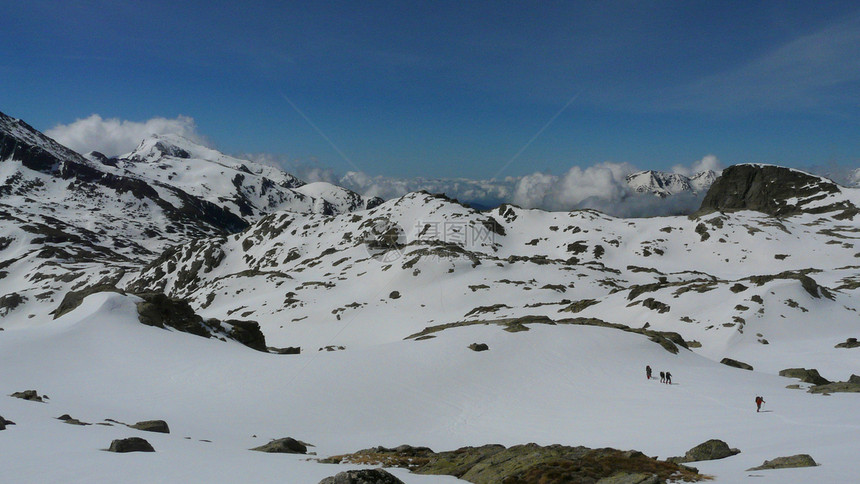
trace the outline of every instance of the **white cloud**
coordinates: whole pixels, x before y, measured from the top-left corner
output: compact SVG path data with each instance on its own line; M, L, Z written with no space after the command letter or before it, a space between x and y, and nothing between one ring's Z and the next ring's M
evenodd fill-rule
M97 151L109 156L115 156L125 154L131 151L145 138L154 134L177 134L201 144L208 144L206 139L198 133L194 118L180 115L173 119L157 117L141 122L122 120L115 118L103 119L99 114L94 114L86 118L77 120L69 124L61 124L44 132L61 144L80 153L86 153L92 151Z
M716 156L712 155L707 155L689 166L679 165L672 166L672 172L686 176L689 176L706 171L714 171L718 173L722 171L722 164Z

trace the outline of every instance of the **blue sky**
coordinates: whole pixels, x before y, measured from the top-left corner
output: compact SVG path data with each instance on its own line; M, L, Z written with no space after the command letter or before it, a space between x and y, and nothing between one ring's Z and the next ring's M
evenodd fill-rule
M587 167L602 162L628 163L643 169L667 169L713 154L725 165L742 162L766 162L798 167L817 165L860 166L860 5L856 2L322 2L147 2L83 1L47 2L34 0L4 4L0 69L0 110L45 130L96 114L104 118L135 121L182 116L193 118L196 130L220 151L270 153L293 160L311 161L339 172L357 169L372 175L483 178L526 175L538 171L561 174L575 166Z

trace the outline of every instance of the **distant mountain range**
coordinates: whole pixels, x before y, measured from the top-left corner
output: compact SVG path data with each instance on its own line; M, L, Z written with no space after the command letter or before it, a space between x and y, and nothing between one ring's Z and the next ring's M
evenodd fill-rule
M706 191L720 174L712 170L704 171L689 177L679 174L648 170L629 174L626 178L628 186L637 193L650 193L664 198L681 193L698 193Z

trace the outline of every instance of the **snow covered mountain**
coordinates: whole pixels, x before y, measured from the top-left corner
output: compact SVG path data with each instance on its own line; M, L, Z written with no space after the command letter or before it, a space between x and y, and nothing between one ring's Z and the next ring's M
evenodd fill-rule
M331 214L357 210L379 203L379 199L366 199L348 190L328 184L314 184L301 188L302 182L278 169L229 157L179 137L154 137L143 141L136 151L118 159L109 159L94 152L85 157L56 143L24 122L0 113L0 277L1 317L6 315L5 324L43 318L61 302L64 292L96 285L116 283L123 273L151 261L167 247L206 236L225 235L243 230L248 224L273 211L288 209Z
M738 456L694 464L717 482L743 482L752 474L761 482L851 482L859 446L853 429L860 427L855 394L835 393L827 398L802 391L811 385L776 375L785 368L814 368L831 380L846 380L860 368L860 351L850 340L860 335L860 188L847 188L801 171L766 165L738 165L727 168L711 185L698 212L688 217L614 218L596 211L549 212L506 206L480 212L440 195L418 192L377 204L327 184L304 184L272 168L229 157L176 137L154 137L123 157L79 156L18 120L0 117L0 367L0 465L8 481L111 482L120 471L132 482L247 481L312 483L358 464L324 465L302 456L273 456L247 451L271 439L290 436L312 444L318 458L400 443L451 451L462 446L535 443L635 449L664 459L716 437L742 450ZM713 174L685 180L651 173L634 177L636 183L661 190L702 189ZM811 453L822 466L749 473L764 460L799 453ZM114 438L145 437L157 450L150 456L119 456L102 451ZM408 484L464 482L452 476L419 476L400 468L391 471ZM119 423L166 418L172 433L152 434ZM677 384L665 385L644 378L644 365L673 372ZM7 396L32 387L51 396L40 404ZM726 358L751 366L751 372L719 364ZM67 413L89 425L68 425L56 417ZM753 397L766 396L765 413L754 412ZM258 323L266 342L252 332Z
M130 173L144 180L152 180L178 188L192 195L223 207L250 223L270 213L281 210L322 213L329 215L365 209L379 204L383 200L376 198L365 198L342 187L322 182L312 184L308 188L304 182L280 169L254 162L231 157L177 135L156 135L142 141L135 150L116 159L108 159L95 151L87 156L103 164L106 171L117 173Z
M626 180L629 187L637 193L651 193L664 198L671 195L688 192L698 193L706 191L719 175L716 171L710 170L698 173L690 177L675 173L669 173L651 170L633 173L626 176Z

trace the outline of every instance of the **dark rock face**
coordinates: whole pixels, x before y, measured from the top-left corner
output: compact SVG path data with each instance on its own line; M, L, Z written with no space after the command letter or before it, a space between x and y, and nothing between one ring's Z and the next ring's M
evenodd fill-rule
M304 444L292 438L288 437L286 438L276 439L262 446L256 447L251 450L269 453L282 453L305 454L307 453L307 446Z
M487 344L483 343L473 343L468 346L469 350L470 349L477 352L490 350Z
M16 398L20 398L25 400L32 401L42 402L44 401L42 396L39 396L36 390L26 390L22 392L16 392L10 395L11 396Z
M848 382L851 383L860 384L860 375L858 375L852 374L849 379Z
M266 352L267 348L265 338L258 323L254 321L227 320L225 323L233 326L229 332L229 336L233 339L251 348L259 351Z
M810 383L814 385L825 385L831 383L830 381L820 376L817 370L813 369L795 368L781 370L778 375L791 378L797 378L806 383Z
M711 439L692 448L682 457L674 457L667 459L672 462L681 463L714 460L726 458L741 453L738 449L729 447L727 443L718 439Z
M130 438L113 440L110 445L108 451L120 453L137 452L155 452L154 448L145 439L137 437L132 437Z
M810 455L806 454L798 454L793 456L783 457L779 457L772 460L767 460L760 466L747 469L747 471L774 469L804 467L813 467L818 465Z
M130 427L138 430L161 433L165 433L169 434L170 432L168 424L163 420L152 420L148 421L142 421L128 427Z
M404 482L383 469L365 469L363 470L354 470L341 472L334 476L325 478L318 483L320 484L404 484Z
M844 217L850 218L858 210L849 202L843 201L808 209L804 207L807 203L819 201L831 195L840 193L839 187L831 181L795 170L776 166L752 165L734 165L724 170L708 191L699 210L693 216L700 216L716 211L752 210L775 216L788 216L804 212L817 213L840 211Z
M748 370L752 371L754 369L751 365L732 359L728 358L724 358L719 362L725 365L734 367L736 368Z

